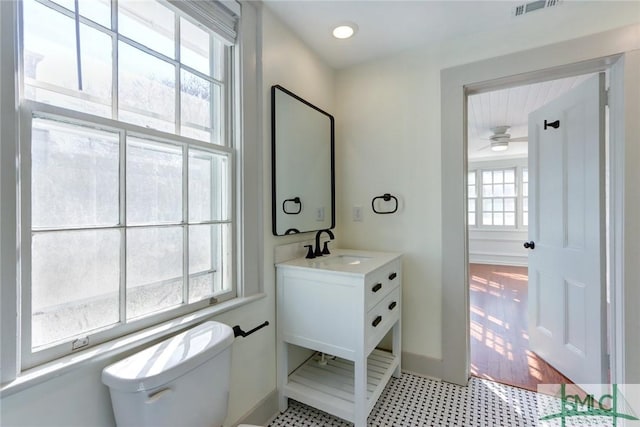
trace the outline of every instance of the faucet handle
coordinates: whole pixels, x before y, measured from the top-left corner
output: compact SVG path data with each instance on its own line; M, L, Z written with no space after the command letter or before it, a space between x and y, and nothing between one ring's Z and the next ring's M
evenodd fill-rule
M322 254L325 255L329 255L330 253L329 248L328 250L328 245L329 241L325 241L324 243L324 247L322 251Z
M313 245L306 245L303 247L308 248L308 252L306 256L304 257L307 259L313 259L316 257L313 250Z

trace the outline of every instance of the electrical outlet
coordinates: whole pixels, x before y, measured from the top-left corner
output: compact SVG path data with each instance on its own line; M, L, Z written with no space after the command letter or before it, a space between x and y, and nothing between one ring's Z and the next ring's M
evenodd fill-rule
M363 215L362 206L354 206L352 211L353 221L357 221L359 222L363 221Z

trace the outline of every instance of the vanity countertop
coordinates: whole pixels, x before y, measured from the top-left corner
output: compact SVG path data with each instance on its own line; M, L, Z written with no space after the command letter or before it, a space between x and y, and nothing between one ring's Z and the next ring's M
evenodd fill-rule
M341 249L333 249L331 254L309 259L303 257L294 259L276 264L277 267L283 267L308 270L321 270L348 274L357 275L364 275L388 263L401 257L401 253L371 251L365 250Z

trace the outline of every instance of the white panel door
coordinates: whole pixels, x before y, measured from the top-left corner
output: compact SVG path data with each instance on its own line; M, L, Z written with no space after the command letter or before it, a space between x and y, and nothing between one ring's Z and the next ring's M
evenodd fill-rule
M586 384L608 383L606 348L604 165L605 121L605 73L600 73L529 115L529 241L525 245L535 245L529 251L529 336L531 349L575 383Z

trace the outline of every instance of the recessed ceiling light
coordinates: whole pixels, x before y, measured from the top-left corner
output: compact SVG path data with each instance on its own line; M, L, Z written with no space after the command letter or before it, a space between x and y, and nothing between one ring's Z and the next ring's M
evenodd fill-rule
M352 23L344 23L337 26L333 29L332 33L335 38L342 39L346 39L352 37L356 32L358 28L356 24Z

